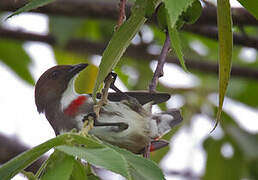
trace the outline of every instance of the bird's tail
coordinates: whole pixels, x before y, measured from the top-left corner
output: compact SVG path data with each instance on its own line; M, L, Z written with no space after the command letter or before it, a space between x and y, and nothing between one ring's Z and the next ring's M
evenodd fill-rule
M179 109L169 109L168 111L154 114L152 117L151 129L151 137L152 139L150 149L151 152L162 148L168 146L169 142L165 140L160 139L161 137L167 133L174 127L179 124L183 120ZM144 151L145 150L141 151L144 152Z
M156 132L159 137L163 136L165 134L171 130L174 127L179 124L183 120L179 109L169 109L168 111L159 113L153 115L152 119L156 120L156 124L157 130Z

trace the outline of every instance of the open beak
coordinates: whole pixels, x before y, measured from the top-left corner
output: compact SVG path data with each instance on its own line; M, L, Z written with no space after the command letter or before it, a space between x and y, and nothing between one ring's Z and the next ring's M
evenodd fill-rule
M80 63L82 64L77 64L72 66L72 67L69 71L69 73L68 78L72 78L73 77L88 66L88 64L84 63Z

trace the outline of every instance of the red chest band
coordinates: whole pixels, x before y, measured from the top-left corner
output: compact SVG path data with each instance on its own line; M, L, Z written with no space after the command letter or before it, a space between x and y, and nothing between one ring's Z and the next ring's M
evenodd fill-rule
M79 96L79 97L72 101L68 107L64 110L64 113L71 116L75 115L78 111L80 106L87 100L87 97L83 96Z

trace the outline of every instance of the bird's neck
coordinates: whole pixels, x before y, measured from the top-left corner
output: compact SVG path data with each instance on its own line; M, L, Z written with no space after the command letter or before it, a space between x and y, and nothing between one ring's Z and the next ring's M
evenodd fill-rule
M74 100L78 98L79 94L76 93L74 87L74 82L75 78L73 78L73 80L72 78L68 84L67 88L63 93L61 97L60 103L60 107L61 111L63 111L68 108L68 107Z
M52 102L48 105L45 111L45 114L52 127L54 128L56 134L60 134L61 131L68 131L74 128L80 129L80 125L82 117L78 117L89 110L88 106L93 107L90 103L90 102L94 103L93 102L90 96L86 94L80 95L82 94L77 94L74 89L74 79L72 79L69 83L64 93L62 94L60 99ZM83 108L84 112L81 112ZM76 120L79 119L78 121Z
M92 99L89 95L85 94L77 94L74 88L74 79L72 79L69 83L67 88L63 94L62 93L60 104L60 111L69 116L76 116L79 112L80 108L88 104L92 104L93 103ZM89 108L85 107L84 107L86 111Z

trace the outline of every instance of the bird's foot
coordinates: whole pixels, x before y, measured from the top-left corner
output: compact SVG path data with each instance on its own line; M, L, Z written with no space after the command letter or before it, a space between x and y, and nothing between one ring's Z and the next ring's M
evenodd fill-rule
M114 90L115 92L119 94L122 98L123 99L128 100L132 98L132 97L123 92L118 88L115 86L115 82L117 78L117 74L113 72L110 72L108 76L107 77L108 79L109 75L112 79L110 86L110 89ZM105 79L104 83L106 81Z
M94 122L96 118L96 114L94 113L89 113L88 115L84 116L83 121L82 119L83 123L83 127L80 133L81 135L86 136L87 136L89 131L94 127Z
M111 71L107 77L104 82L108 81L111 77L113 79L109 81L111 82L110 84L110 88L116 92L116 93L120 95L122 100L124 100L123 103L125 104L135 111L138 112L142 110L142 106L138 101L136 98L132 97L127 94L123 92L118 88L116 87L114 83L115 83L117 76L117 74L113 72L112 73Z
M103 89L102 88L101 99L96 103L98 104L95 104L93 108L94 112L96 115L96 119L98 119L100 111L100 109L108 103L108 91L110 87L110 86L114 80L111 74L109 73L105 80L104 81L105 85Z
M97 120L97 115L93 112L91 113L89 113L83 120L85 125L85 121L87 124L86 123L86 127L88 123L87 121L92 120L93 122L93 127L91 129L94 127L106 126L110 126L117 127L117 129L116 127L117 131L122 131L127 129L128 128L128 124L120 122L119 123L115 123L109 122L111 123L101 122Z

